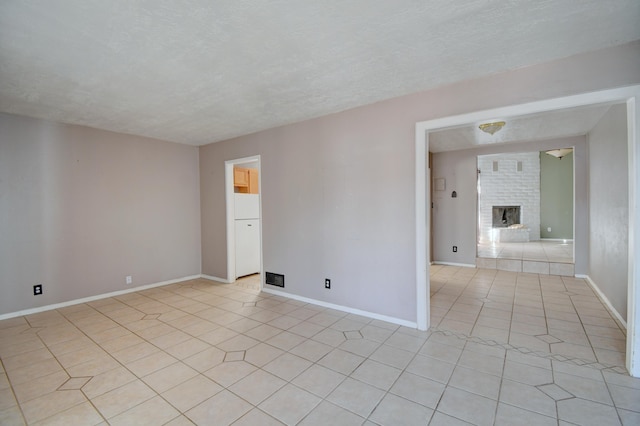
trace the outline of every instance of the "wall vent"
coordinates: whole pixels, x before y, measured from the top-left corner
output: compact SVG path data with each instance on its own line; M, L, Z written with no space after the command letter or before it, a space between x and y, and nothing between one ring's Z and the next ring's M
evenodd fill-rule
M280 274L277 274L269 272L265 272L265 282L266 284L276 286L285 288L284 287L284 275Z

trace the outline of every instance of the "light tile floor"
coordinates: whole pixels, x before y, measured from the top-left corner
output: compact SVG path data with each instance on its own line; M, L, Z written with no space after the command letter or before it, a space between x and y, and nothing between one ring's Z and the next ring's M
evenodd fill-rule
M640 424L640 380L625 375L622 359L624 333L581 279L442 266L432 266L432 330L424 332L259 292L246 281L233 286L194 280L0 322L0 424L69 425L190 425L271 425L290 424L313 425L525 425L625 425Z
M243 288L255 290L260 290L260 284L261 276L258 272L258 274L254 274L250 275L237 279L234 285L239 286Z

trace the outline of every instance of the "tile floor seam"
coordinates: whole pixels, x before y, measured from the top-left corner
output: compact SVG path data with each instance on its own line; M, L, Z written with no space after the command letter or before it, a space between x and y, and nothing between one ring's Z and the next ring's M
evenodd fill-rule
M437 402L434 407L432 417L437 411L438 413L438 408L439 408L445 393L450 384L451 380L452 377L455 370L455 366L448 378L444 388L439 397ZM464 347L463 345L462 349L460 357L461 357L463 352L464 352ZM464 421L465 420L459 419L460 420ZM445 414L447 413L442 413Z
M503 359L502 368L500 378L500 384L499 384L495 410L494 412L493 423L495 424L496 420L498 416L498 412L500 404L500 397L502 392L504 380L504 371L506 367L507 355L505 349L505 355Z
M470 278L465 285L463 289L459 293L443 317L443 319L451 312L453 307L464 293L471 283L472 279L472 277L470 277ZM475 319L470 331L472 331L475 326L476 326L479 315L479 313L478 313ZM474 275L475 277L475 272Z
M557 373L555 368L553 368L553 363L554 362L550 361L551 367L551 375L553 383L556 384L556 377L555 377ZM555 407L555 414L557 420L558 418L558 422L559 424L560 415L558 405L558 401L556 400L554 405ZM572 394L571 394L574 398L576 396Z
M11 382L3 361L1 356L0 359L0 366L6 377L8 383L11 390L12 395L20 412L21 417L25 424L27 424L25 415L22 406L18 400L16 393L15 395L15 390Z
M61 370L65 373L68 377L67 381L74 377L66 369L60 362L55 355L51 351L49 346L39 334L38 330L35 334L42 344L49 352L56 361ZM86 401L80 402L71 407L66 408L69 409L74 408L74 407L90 400L83 392L80 393L85 397ZM51 415L44 418L38 420L37 422L41 422L60 413L56 412ZM26 424L26 416L22 407L22 404L18 403L20 407L21 411ZM71 323L64 315L60 314L57 309L54 311L63 316L66 322ZM24 403L33 401L45 395L42 395ZM83 332L76 327L73 323L73 325L79 332ZM30 325L28 317L24 317ZM60 391L58 388L51 393ZM17 402L17 397L14 392L14 397L16 397ZM42 328L40 327L30 327L33 328Z
M505 343L508 343L511 337L512 330L514 319L514 309L512 308L509 315L509 326L507 332L507 342ZM517 280L514 287L514 294L511 300L512 304L512 306L515 302L517 287ZM495 274L491 284L491 289L495 285L495 281L497 274Z
M622 419L618 410L618 405L616 402L616 398L615 400L613 394L611 391L610 385L606 379L602 371L601 370L601 374L603 381L603 382L607 390L609 397L611 400L615 409L619 421L621 425L625 425ZM640 408L637 410L640 411Z
M583 331L584 332L589 343L593 349L593 345L585 327L581 317L576 307L575 302L573 298L573 296L569 295L569 299L573 307L574 311L578 314L578 318ZM598 361L598 357L596 352L592 349L593 353L596 358ZM565 283L565 287L566 289L566 285ZM563 282L564 284L564 279Z
M570 357L562 355L537 351L521 346L514 346L510 344L501 344L491 340L486 340L475 336L471 336L441 328L433 327L429 329L435 333L439 333L448 336L453 336L459 339L489 346L494 346L498 345L509 351L517 351L522 353L536 356L540 358L552 359L561 362L565 362L592 368L598 370L606 370L625 375L629 373L620 371L621 366L613 365L607 365L589 360L585 360L575 357Z
M544 293L542 289L542 284L540 281L540 277L541 276L537 275L537 279L538 285L540 289L540 295L542 307L543 314L545 321L546 334L548 335L549 333L549 323L548 319L547 312L544 301L545 297Z
M398 381L404 372L406 372L406 369L411 363L417 357L421 349L427 344L428 338L413 355L411 359L401 371L397 378L394 381L388 388L383 396L370 413L367 417L366 420L376 423L372 420L370 420L371 415L375 412L377 408L380 404L384 400L386 396L390 394L396 397L401 398L407 401L413 403L417 403L401 396L391 393L391 390ZM436 410L435 407L428 421L430 421L432 417ZM389 340L393 334L391 334L385 341L385 342ZM350 375L346 377L350 377L355 380L359 379L354 378ZM363 362L370 359L368 356ZM440 399L444 393L444 389L441 395L440 394ZM381 346L385 344L382 342ZM354 372L358 369L356 368ZM366 384L368 383L362 382ZM425 407L428 408L430 407Z
M112 354L107 351L97 342L93 340L91 336L87 335L82 329L77 329L82 333L90 340L96 345L102 349L107 353L108 353L110 358L114 360L115 362L135 376L137 380L141 381L146 386L158 396L163 397L147 384L143 379L143 377L140 377L135 373L125 364L121 362L112 356ZM92 405L102 417L106 419L101 411L92 403ZM132 382L130 382L110 390L109 392L113 390L121 388L127 385ZM147 401L145 400L133 406L126 410L127 411ZM67 371L65 367L61 366L70 378L74 377ZM80 389L87 400L90 401L92 400ZM141 336L138 336L148 343L154 345L146 339ZM112 371L119 367L115 367L111 369L103 372ZM160 348L156 347L158 349L164 352L164 350ZM95 377L94 374L91 378ZM145 357L140 358L144 359Z
M95 405L92 399L87 396L82 389L78 389L80 390L87 400L87 401L84 402L88 402L99 416L103 419L104 422L108 423L107 419L102 413ZM53 414L45 419L40 420L39 422L45 421L46 420L52 417L59 415L61 412L56 412L58 413ZM69 409L62 411L64 412L74 407L72 407L68 408ZM77 404L76 406L77 406L81 404Z

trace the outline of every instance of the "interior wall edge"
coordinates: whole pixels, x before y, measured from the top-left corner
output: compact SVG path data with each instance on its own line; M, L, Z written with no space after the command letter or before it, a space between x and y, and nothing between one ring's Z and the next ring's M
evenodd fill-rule
M200 274L200 278L203 278L212 281L214 281L229 284L233 282L225 278L222 278L205 274Z

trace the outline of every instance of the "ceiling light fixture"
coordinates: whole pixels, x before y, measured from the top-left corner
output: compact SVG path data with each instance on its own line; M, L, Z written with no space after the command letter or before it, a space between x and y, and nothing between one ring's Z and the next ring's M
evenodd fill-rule
M562 149L557 149L546 151L544 152L547 154L555 157L559 159L561 159L573 151L573 148L560 148Z
M492 135L499 131L504 127L506 123L503 121L500 121L496 122L484 123L479 125L479 129L484 132Z

